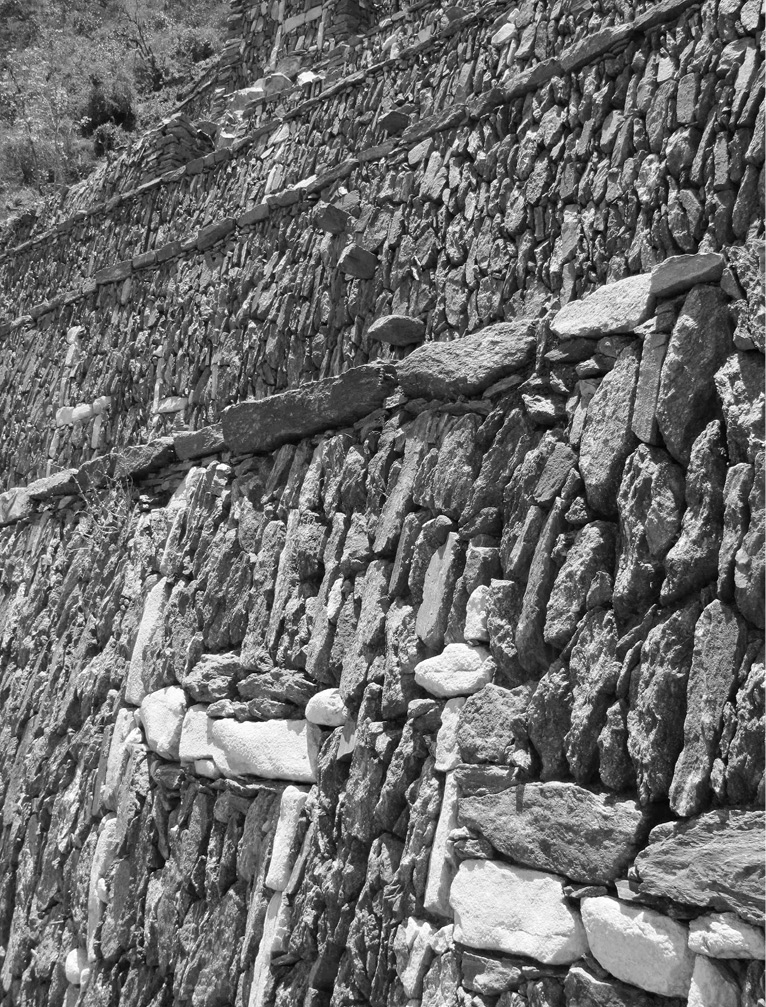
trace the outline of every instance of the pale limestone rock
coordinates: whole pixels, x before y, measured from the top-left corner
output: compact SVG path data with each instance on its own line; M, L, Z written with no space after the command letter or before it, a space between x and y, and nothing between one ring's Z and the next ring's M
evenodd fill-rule
M582 300L572 301L558 312L552 322L552 330L561 338L590 337L598 338L608 334L630 332L649 317L654 299L651 290L651 274L644 274L617 281L601 287Z
M606 896L583 900L580 908L591 952L601 966L617 978L647 991L665 996L687 997L694 964L694 956L687 948L687 927L650 909L621 903L616 899Z
M210 732L213 721L207 715L207 704L195 704L188 708L184 718L179 746L179 758L182 763L194 762L207 760L212 762L214 747Z
M275 892L268 905L262 931L262 935L253 969L253 974L248 1003L248 1007L262 1007L267 1002L268 982L272 947L278 931L279 919L283 896L281 892Z
M690 932L688 942L690 950L697 954L715 958L732 959L751 959L764 960L766 956L764 949L764 933L760 928L746 923L733 913L710 913L692 920L689 925Z
M474 948L524 955L548 965L568 964L587 952L585 932L578 915L565 901L562 879L555 875L513 866L501 862L480 859L462 861L449 898L455 911L455 940Z
M132 742L141 740L141 735L135 724L134 715L134 710L124 707L117 712L113 728L104 780L101 791L101 802L103 807L113 811L116 807L116 791L120 781L120 773L126 751L130 748Z
M349 713L337 688L329 688L314 695L309 701L305 709L305 716L308 721L313 724L330 727L342 726L348 717Z
M214 744L213 757L216 765L224 776L253 775L269 779L283 779L312 783L316 780L316 761L321 733L317 727L302 720L273 720L262 722L241 722L228 718L211 721L210 736Z
M67 981L71 984L77 986L81 985L81 975L88 965L88 959L86 950L82 948L75 948L70 951L65 960L65 973Z
M655 266L651 274L651 292L658 298L674 297L699 283L713 283L720 280L724 266L724 258L720 253L707 253L672 256Z
M460 696L448 699L441 713L441 726L437 735L434 770L445 772L455 768L461 761L457 739L457 731L459 722L460 712L466 701L465 697Z
M447 622L462 552L462 546L458 534L450 531L445 542L434 553L427 568L423 585L423 598L417 612L416 623L416 635L430 648L437 649L443 645Z
M195 774L207 778L215 780L221 778L221 774L215 764L214 760L210 759L199 759L193 761L193 766Z
M431 944L431 940L437 932L437 928L426 921L419 921L412 917L398 927L393 947L396 958L396 969L406 996L412 998L418 998L422 991L422 982L434 954Z
M275 833L269 869L264 884L269 888L283 892L290 878L292 867L292 853L295 836L301 814L309 793L294 786L287 786L283 792L280 804L279 817Z
M424 910L437 916L451 917L450 900L450 886L455 873L455 867L448 841L450 833L457 828L458 793L454 773L446 773L441 809L430 857L424 900Z
M116 855L117 816L110 814L100 821L99 833L91 865L88 899L87 934L87 959L90 963L97 959L95 937L104 909L104 904L98 896L98 882L107 875Z
M490 588L485 585L480 585L470 595L467 602L464 635L465 640L471 642L489 642L489 636L487 625L488 609L490 597Z
M440 655L420 662L415 666L414 673L416 683L433 695L440 697L450 697L472 694L480 689L491 680L491 665L485 664L491 653L482 646L472 647L466 644L448 644Z
M183 689L177 686L171 686L146 695L140 705L140 715L148 747L162 757L171 760L178 760L180 739L187 706L186 696Z
M739 987L733 976L723 966L707 957L701 955L696 958L688 995L687 1007L740 1007Z
M435 954L439 955L444 953L454 946L454 924L447 924L436 931L431 940L431 946Z
M147 694L147 687L145 681L145 650L155 632L162 622L170 593L169 585L166 578L162 578L150 591L145 601L141 620L133 650L126 683L125 698L128 703L138 706Z

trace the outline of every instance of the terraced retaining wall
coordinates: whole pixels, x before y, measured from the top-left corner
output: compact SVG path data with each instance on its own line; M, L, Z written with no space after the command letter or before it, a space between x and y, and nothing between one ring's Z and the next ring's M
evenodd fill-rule
M0 1003L10 1005L494 1007L754 1007L763 1003L764 409L761 14L757 3L709 2L594 8L574 5L431 9L434 34L308 99L287 91L272 123L262 102L243 121L241 139L66 223L47 207L20 249L10 227L3 261L6 322L0 336L0 675L3 831L0 846ZM384 23L350 49L363 54L391 37Z

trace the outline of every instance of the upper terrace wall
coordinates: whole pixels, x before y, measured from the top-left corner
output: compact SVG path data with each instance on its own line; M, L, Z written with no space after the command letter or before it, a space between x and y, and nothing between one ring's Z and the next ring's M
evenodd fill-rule
M210 161L93 214L57 236L8 254L3 263L7 315L36 314L4 330L3 384L7 389L1 461L9 484L176 425L204 426L236 397L259 396L378 357L402 355L364 336L374 317L394 310L423 319L427 338L449 339L498 319L541 310L677 253L726 248L759 231L762 217L763 91L757 19L716 17L716 3L655 6L650 25L621 42L598 35L525 72L517 72L504 45L492 44L495 18L438 40L441 57L430 70L419 55L387 64L261 128L262 132L236 152ZM350 210L343 234L332 236L311 221L312 202L321 197ZM410 97L420 107L406 131L385 139L379 113ZM348 242L373 252L378 260L369 279L350 277L339 264ZM110 396L108 411L81 424L55 426L58 409L86 404ZM714 25L721 40L708 41Z

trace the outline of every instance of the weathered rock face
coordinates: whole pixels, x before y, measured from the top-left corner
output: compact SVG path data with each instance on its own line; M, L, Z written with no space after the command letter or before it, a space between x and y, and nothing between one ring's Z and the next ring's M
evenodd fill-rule
M486 7L253 4L232 0L229 42L172 121L54 200L0 228L0 803L0 1007L589 1007L755 1006L763 1000L764 572L762 11L756 0L604 4L526 0L507 11Z

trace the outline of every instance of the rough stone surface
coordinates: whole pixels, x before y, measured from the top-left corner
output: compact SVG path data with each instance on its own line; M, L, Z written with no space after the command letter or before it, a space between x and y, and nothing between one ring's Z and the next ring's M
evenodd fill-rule
M310 699L305 708L305 717L308 722L322 726L331 727L342 726L348 718L349 714L338 689L327 689L319 692Z
M651 274L651 293L659 298L674 296L683 292L696 285L717 282L722 276L724 265L724 257L717 253L701 253L703 254L671 256L655 267Z
M763 812L734 809L722 809L705 813L693 819L657 826L650 835L649 844L636 860L636 871L640 881L640 891L655 895L663 895L689 905L707 907L723 912L732 911L747 921L762 926L764 918L762 836L764 824Z
M489 651L482 647L471 647L465 644L449 644L439 656L421 661L416 665L414 671L416 683L433 695L447 698L455 696L468 695L478 691L491 680L492 671L486 660L490 657Z
M587 950L585 934L578 915L564 902L562 881L553 875L487 860L463 860L451 889L450 899L455 915L455 940L474 948L523 955L545 964L564 964L574 961Z
M352 423L377 409L396 386L392 367L385 365L365 365L350 370L338 377L326 379L254 402L245 402L229 407L223 414L223 433L227 445L236 453L255 453L272 451L283 444L293 442L332 427L341 427Z
M706 1007L710 1004L714 1004L718 1007L738 1007L741 1003L739 986L735 976L723 966L703 956L697 956L695 963L688 998L688 1007Z
M163 758L174 760L179 759L179 746L183 722L187 706L186 696L183 689L172 686L147 695L142 701L140 708L140 717L146 736L147 746Z
M682 999L656 996L638 988L604 976L598 978L585 969L575 965L568 971L564 984L564 991L566 999L566 1007L680 1007L686 1002Z
M722 959L754 959L763 960L766 955L764 948L764 937L762 929L743 922L733 913L715 913L704 915L690 921L689 928L689 947L695 954Z
M526 740L525 719L532 692L532 686L525 685L509 690L492 684L488 684L467 699L461 711L457 731L457 740L462 762L484 762L498 764L511 764L515 742L519 738Z
M225 718L212 721L209 730L212 747L212 757L218 769L226 776L253 775L271 779L283 779L301 782L315 782L315 763L318 744L318 732L316 727L304 721L274 720L261 723L241 723Z
M711 398L715 393L714 376L727 359L732 349L732 328L724 296L714 287L698 286L688 294L680 316L673 330L663 366L657 409L658 424L667 449L674 458L686 466L689 462L692 445L709 419Z
M695 956L687 949L687 927L648 908L630 906L608 896L583 900L581 911L590 951L602 967L618 979L659 995L686 997L690 986Z
M497 795L460 799L459 820L487 838L497 850L519 864L565 876L571 880L589 884L607 884L624 875L649 833L651 818L635 803L592 793L574 784L550 782L513 787Z
M630 332L649 317L653 305L652 280L650 275L639 275L608 284L581 301L572 301L558 312L552 323L553 331L562 338L593 337L598 338L609 334Z
M496 324L452 343L428 343L410 353L397 367L398 379L404 392L410 397L442 398L451 399L459 396L479 393L498 380L524 368L532 360L534 345L534 325L528 321Z
M367 330L367 337L376 341L396 346L405 346L422 342L425 334L425 325L421 320L404 315L388 315L376 319Z

